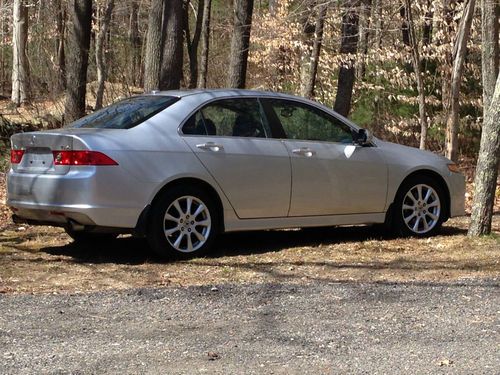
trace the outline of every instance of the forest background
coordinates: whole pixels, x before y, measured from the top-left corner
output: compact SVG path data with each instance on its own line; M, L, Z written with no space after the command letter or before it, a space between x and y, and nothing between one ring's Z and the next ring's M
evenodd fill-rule
M384 139L442 153L466 169L470 182L479 155L483 155L484 187L476 194L484 207L493 207L500 194L497 182L499 154L498 93L494 93L498 75L499 0L417 0L413 1L365 0L324 1L320 0L122 0L0 0L0 147L3 157L0 166L4 172L8 167L8 137L15 132L45 128L55 128L126 96L156 89L237 87L285 92L305 96L323 103ZM470 199L475 188L471 182Z

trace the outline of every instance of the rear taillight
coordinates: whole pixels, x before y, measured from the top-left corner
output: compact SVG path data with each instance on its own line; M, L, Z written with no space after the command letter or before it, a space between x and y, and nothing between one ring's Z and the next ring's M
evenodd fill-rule
M11 156L10 160L11 164L19 164L21 161L24 154L24 150L16 149L11 149Z
M100 152L96 151L53 151L54 165L84 166L88 166L92 165L95 166L118 165L118 163L106 155Z

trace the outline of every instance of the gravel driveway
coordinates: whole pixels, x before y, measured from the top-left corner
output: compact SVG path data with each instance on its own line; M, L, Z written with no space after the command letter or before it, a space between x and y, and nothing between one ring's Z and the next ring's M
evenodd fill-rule
M284 285L268 284L178 288L153 288L71 295L0 295L0 374L43 373L114 373L191 374L195 373L224 374L270 374L407 373L424 374L433 373L496 374L500 366L500 336L499 332L500 284L498 280L449 284L317 283L313 285Z

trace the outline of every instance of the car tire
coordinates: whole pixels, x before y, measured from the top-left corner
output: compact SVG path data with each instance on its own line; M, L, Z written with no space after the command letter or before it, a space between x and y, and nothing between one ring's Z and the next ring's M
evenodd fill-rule
M72 238L75 243L84 244L94 244L114 241L118 235L113 233L100 233L92 232L87 230L79 231L75 231L69 228L65 228L66 233Z
M216 204L210 194L198 187L182 185L171 188L162 194L153 204L147 232L147 239L153 251L165 259L186 259L205 254L210 250L218 233L219 223Z
M441 186L436 180L427 176L417 175L410 178L403 183L398 191L393 207L392 217L393 223L393 228L397 234L403 236L426 237L434 235L439 231L441 226L445 219L445 214L447 211L445 195Z

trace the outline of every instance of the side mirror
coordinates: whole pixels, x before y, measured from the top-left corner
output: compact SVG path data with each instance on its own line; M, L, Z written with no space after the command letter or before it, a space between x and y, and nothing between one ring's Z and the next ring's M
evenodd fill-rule
M372 134L369 130L361 128L362 129L359 129L354 140L354 142L361 146L367 146L371 144L373 139L373 135Z

